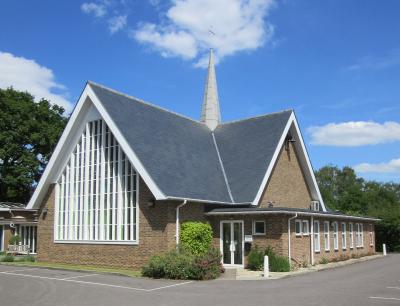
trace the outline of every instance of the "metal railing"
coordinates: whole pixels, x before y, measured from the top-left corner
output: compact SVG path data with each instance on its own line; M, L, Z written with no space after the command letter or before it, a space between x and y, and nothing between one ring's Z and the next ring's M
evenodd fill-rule
M30 246L28 245L10 245L9 244L7 253L12 254L26 254L26 255L30 254Z

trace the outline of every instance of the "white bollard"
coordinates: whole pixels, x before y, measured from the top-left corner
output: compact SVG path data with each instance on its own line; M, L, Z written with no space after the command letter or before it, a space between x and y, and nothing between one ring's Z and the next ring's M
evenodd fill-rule
M268 278L269 276L269 260L268 256L264 256L264 272L263 276L264 278Z
M386 248L386 244L383 244L383 255L386 256L387 254Z

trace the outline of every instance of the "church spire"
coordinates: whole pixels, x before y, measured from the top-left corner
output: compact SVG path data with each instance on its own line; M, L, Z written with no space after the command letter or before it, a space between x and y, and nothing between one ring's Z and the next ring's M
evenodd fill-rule
M214 50L210 49L208 71L205 86L202 108L201 117L201 122L205 123L209 128L212 132L220 123L221 119L218 94L216 78L214 63L214 56L213 51Z

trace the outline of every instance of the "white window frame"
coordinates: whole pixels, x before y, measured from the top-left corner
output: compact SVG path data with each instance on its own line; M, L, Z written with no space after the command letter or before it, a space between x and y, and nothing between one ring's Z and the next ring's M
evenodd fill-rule
M356 235L357 245L356 243L357 248L363 248L364 246L364 239L363 228L363 224L361 223L357 223L356 226Z
M295 231L296 237L301 237L302 235L302 220L295 220ZM299 233L297 230L298 226L299 228Z
M302 220L302 235L304 236L308 236L310 234L309 225L309 221L307 220ZM304 230L307 229L307 231Z
M335 221L332 223L333 229L333 241L334 249L335 251L339 249L338 232L338 223L339 222Z
M328 221L324 221L324 245L325 251L330 251L330 222Z
M54 231L54 243L89 244L131 244L135 245L139 243L139 175L117 140L103 119L87 122L83 129L82 134L71 154L69 159L56 184L56 197Z
M16 232L15 230L15 235L19 235L21 239L21 244L24 245L28 245L30 254L36 254L37 252L37 226L35 225L17 225Z
M370 239L370 246L373 246L374 245L373 232L373 224L369 224L369 229L370 229L369 233Z
M349 223L349 245L350 249L353 249L354 247L354 227L353 223Z
M347 231L346 227L346 223L344 222L342 222L341 225L341 237L342 249L345 250L347 249L347 242L346 231Z
M314 251L317 253L321 252L320 251L320 222L318 220L314 220L314 225L313 229L314 235L313 240L314 238Z
M364 236L363 223L360 223L361 239L361 246L359 247L363 248L364 246Z
M253 227L252 225L253 229L253 235L265 235L266 233L266 224L265 220L253 220ZM263 224L263 232L256 232L256 223L260 223L262 222Z

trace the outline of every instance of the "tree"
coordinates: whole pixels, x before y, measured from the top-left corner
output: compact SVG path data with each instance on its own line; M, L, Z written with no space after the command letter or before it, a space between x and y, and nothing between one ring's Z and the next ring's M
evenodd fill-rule
M381 183L373 181L367 181L358 177L353 169L349 167L345 167L341 169L335 166L325 166L316 172L316 177L325 203L330 209L337 210L353 215L366 215L379 218L381 219L376 228L377 246L380 247L384 243L388 244L390 251L398 247L400 251L400 184L390 183Z
M12 88L4 89L0 89L0 201L6 201L26 203L30 198L32 191L40 178L49 160L53 150L66 124L67 118L63 116L64 112L63 108L59 106L50 104L50 102L43 99L36 103L33 96L26 92L17 91Z

